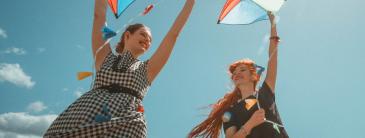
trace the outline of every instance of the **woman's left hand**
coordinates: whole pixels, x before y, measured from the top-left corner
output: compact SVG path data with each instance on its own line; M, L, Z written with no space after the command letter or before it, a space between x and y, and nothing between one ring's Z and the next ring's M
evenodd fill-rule
M270 19L271 24L275 24L275 15L271 12L270 11L268 12L267 13L269 17L269 21Z

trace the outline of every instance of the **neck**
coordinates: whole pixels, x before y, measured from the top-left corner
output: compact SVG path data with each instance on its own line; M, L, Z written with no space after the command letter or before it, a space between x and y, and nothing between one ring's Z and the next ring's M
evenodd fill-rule
M139 53L138 55L135 51L131 50L125 48L123 51L123 52L127 52L127 51L131 52L131 53L133 57L133 58L137 59L139 57Z
M238 90L239 89L243 99L251 95L255 92L254 84L252 83L245 83L247 84L242 84L237 86Z

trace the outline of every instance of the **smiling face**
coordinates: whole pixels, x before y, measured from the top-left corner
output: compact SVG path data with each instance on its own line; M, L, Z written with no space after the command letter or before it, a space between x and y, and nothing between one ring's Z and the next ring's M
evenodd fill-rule
M151 44L152 39L150 30L146 27L142 27L140 28L134 32L131 32L127 31L124 38L125 43L125 47L128 51L129 50L138 55L140 55L146 52L149 48Z
M231 78L236 87L237 86L249 83L253 83L254 85L257 83L258 79L257 72L256 74L256 69L254 66L254 65L253 61L249 60L241 60L232 64L230 67Z
M252 75L249 70L248 66L244 64L241 64L237 66L234 70L232 74L232 80L236 86L242 84L253 82L253 78Z

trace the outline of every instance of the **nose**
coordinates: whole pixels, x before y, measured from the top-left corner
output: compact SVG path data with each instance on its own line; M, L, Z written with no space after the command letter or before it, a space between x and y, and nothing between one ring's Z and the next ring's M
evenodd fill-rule
M243 77L241 73L238 73L233 75L233 79L236 80L240 78L244 78Z
M152 43L151 42L150 38L148 36L146 39L145 37L145 42L148 44Z

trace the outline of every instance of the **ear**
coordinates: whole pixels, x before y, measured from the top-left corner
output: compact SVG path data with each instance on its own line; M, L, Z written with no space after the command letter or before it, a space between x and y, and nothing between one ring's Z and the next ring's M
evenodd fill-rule
M128 31L126 31L124 35L126 35L124 37L125 41L129 39L131 35L132 34Z

